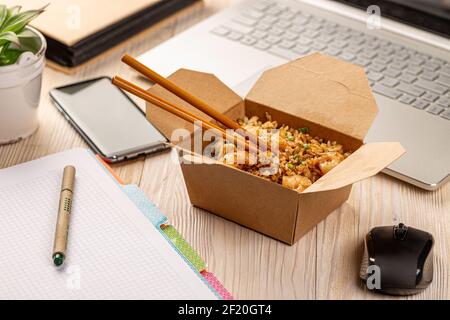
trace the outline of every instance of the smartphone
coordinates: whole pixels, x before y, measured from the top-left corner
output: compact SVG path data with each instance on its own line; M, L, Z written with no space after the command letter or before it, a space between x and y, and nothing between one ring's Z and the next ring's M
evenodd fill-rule
M71 124L83 137L95 152L108 162L117 162L170 149L167 138L147 120L143 112L122 90L114 86L111 82L111 78L103 77L53 89L49 92L52 99L58 109Z

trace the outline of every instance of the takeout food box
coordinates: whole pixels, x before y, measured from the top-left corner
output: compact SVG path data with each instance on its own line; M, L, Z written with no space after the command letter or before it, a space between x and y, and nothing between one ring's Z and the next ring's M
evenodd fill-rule
M309 127L311 135L336 141L353 154L302 193L287 188L227 165L212 160L205 162L200 158L201 149L194 150L194 156L183 156L190 162L180 164L192 204L227 219L289 244L293 244L348 199L353 183L375 175L403 154L404 150L400 144L395 142L364 144L363 140L377 113L377 107L364 71L358 66L316 53L266 71L261 77L244 100L213 75L184 69L179 70L169 77L173 82L202 99L221 112L234 119L257 115L264 120L267 111L280 124L284 124L294 128ZM175 129L186 129L186 136L194 136L194 126L148 103L146 117L170 139ZM211 119L158 85L149 89L149 91L194 113ZM184 140L184 148L192 147Z

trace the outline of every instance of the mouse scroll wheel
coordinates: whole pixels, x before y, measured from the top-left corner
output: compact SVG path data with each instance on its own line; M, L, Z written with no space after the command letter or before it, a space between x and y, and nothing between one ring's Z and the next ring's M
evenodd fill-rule
M407 235L408 227L402 223L398 224L400 225L394 226L394 239L399 240L405 240Z

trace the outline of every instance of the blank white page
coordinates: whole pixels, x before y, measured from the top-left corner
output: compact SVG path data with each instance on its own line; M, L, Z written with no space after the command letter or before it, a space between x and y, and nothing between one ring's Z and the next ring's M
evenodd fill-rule
M0 171L0 299L218 299L209 287L177 253L160 233L132 202L92 155L84 149L75 149ZM73 165L77 168L66 261L61 269L53 266L52 253L63 167Z

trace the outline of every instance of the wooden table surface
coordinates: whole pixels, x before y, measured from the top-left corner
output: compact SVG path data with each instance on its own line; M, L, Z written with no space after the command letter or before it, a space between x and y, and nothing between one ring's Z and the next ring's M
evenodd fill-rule
M191 206L179 167L170 160L170 154L162 154L113 166L125 182L139 185L153 202L167 215L172 223L208 263L208 269L216 275L237 299L391 299L387 296L370 294L359 281L358 276L363 245L363 238L372 227L382 225L391 225L401 222L431 232L435 237L435 277L431 286L424 292L408 299L450 299L450 183L435 192L426 192L382 174L362 182L355 184L349 200L296 244L289 246ZM233 0L212 0L188 14L167 20L142 41L129 43L126 47L91 65L83 68L75 75L67 75L49 68L45 68L40 109L40 127L37 133L30 138L15 144L0 147L0 169L75 147L87 147L84 141L59 113L49 100L48 91L54 87L98 76L119 74L143 85L148 85L120 61L121 55L126 52L136 56L150 49L230 3Z

